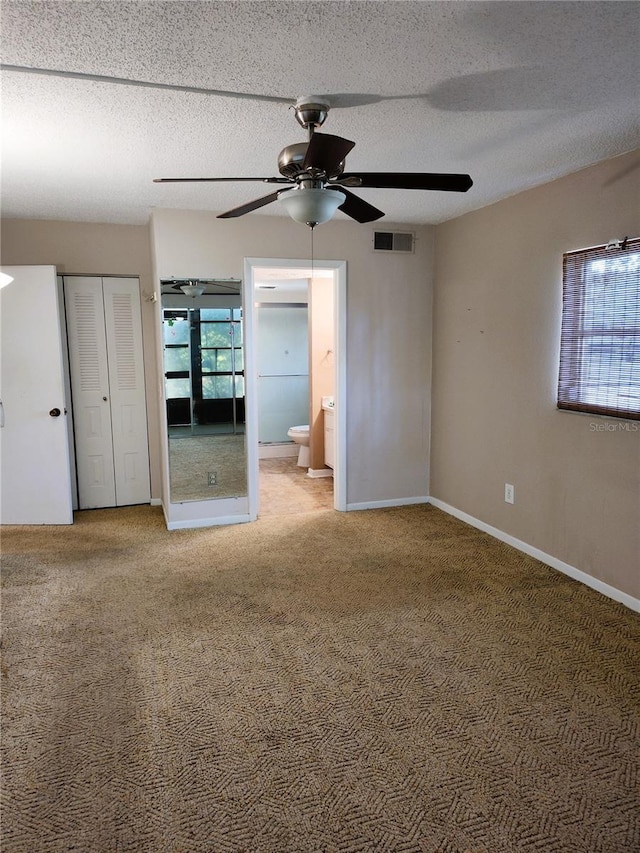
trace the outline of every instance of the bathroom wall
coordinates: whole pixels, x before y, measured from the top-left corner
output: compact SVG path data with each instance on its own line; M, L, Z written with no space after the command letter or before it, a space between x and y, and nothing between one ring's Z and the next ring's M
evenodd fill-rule
M359 225L340 216L314 231L314 258L347 261L347 298L346 409L347 415L346 504L352 508L416 501L428 496L431 374L432 227L399 225L396 230L416 232L415 253L389 254L373 252L374 225ZM154 210L151 225L155 276L244 277L244 258L311 258L311 234L308 228L285 218L257 214L231 220L221 220L208 211ZM394 224L385 222L384 230L394 230Z
M316 278L311 279L310 288L309 313L310 320L309 357L311 368L309 410L310 438L310 469L319 470L324 468L324 414L321 407L322 396L335 396L334 382L335 378L335 339L334 316L335 303L333 278Z

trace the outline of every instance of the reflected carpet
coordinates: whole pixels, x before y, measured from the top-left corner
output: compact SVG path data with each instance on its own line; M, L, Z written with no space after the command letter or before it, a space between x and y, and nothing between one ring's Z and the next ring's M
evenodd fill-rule
M247 485L245 435L205 435L175 438L169 438L170 481L171 501L175 502L247 495ZM209 472L215 472L216 485L209 485Z

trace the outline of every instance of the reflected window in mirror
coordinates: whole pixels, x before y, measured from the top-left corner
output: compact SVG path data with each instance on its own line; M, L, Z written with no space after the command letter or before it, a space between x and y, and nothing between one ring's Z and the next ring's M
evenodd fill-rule
M165 390L169 428L189 427L192 432L219 434L244 432L245 408L242 309L237 307L224 308L190 308L182 310L163 309L163 327Z
M246 495L245 396L243 345L243 317L241 307L205 307L201 304L193 307L162 307L164 380L169 439L170 494L172 502L179 502Z

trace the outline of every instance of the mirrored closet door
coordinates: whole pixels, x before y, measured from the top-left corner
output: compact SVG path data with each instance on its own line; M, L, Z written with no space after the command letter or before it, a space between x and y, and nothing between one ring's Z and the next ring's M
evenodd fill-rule
M247 494L247 478L245 432L245 404L243 322L239 281L191 280L187 282L162 282L162 328L164 383L168 434L170 481L170 499L172 503L242 496Z

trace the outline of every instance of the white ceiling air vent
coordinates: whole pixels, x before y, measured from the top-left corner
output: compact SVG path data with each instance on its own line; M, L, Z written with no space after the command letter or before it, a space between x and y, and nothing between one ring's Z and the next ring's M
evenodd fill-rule
M410 253L414 252L414 234L410 232L390 232L374 231L374 236L373 241L374 247L374 251Z

